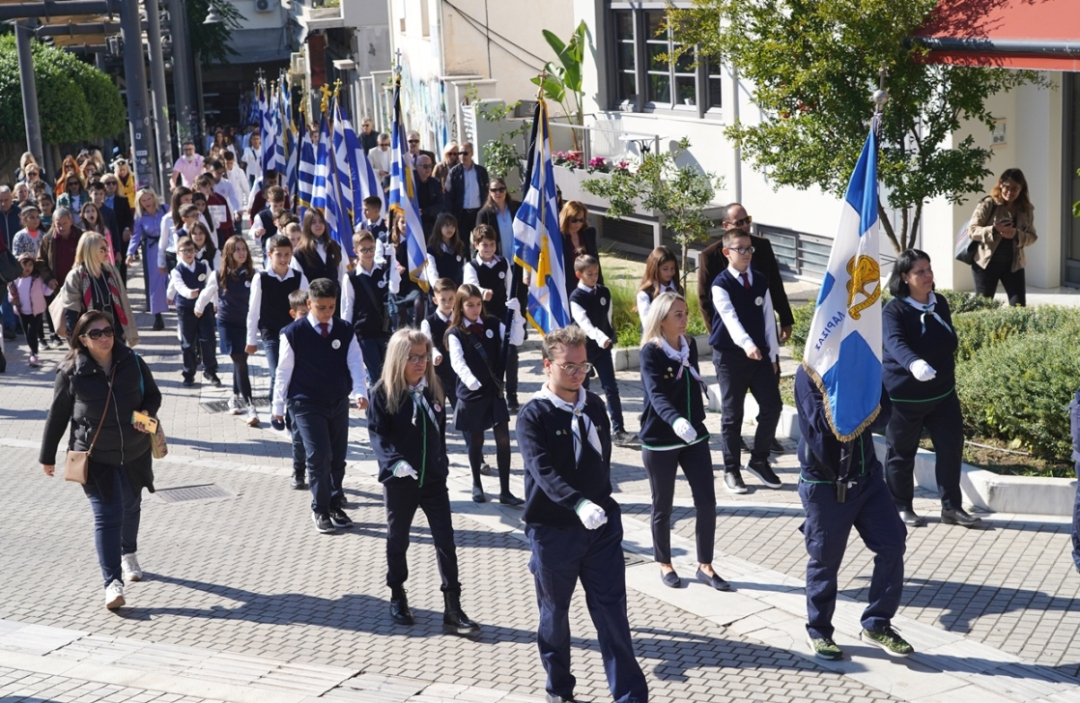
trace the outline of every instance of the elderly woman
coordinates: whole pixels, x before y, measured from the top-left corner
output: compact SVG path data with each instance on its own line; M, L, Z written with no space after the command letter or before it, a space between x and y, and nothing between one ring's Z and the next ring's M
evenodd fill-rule
M1002 173L991 193L978 204L970 221L968 233L972 240L979 244L972 267L976 293L986 297L994 297L1000 280L1004 288L1011 306L1026 306L1025 261L1024 248L1036 243L1037 234L1033 225L1033 207L1030 201L1027 181L1019 168L1009 168Z
M436 165L432 174L441 184L444 191L446 190L450 170L459 163L459 144L455 141L451 141L443 148L442 155L442 161Z
M64 310L64 318L67 329L71 331L80 317L89 310L98 310L107 313L114 324L116 335L130 346L138 344L138 336L132 311L122 279L114 266L108 263L109 246L104 236L95 232L85 232L81 236L77 247L74 264L66 278L61 292Z
M106 608L115 609L125 605L124 585L142 579L142 572L136 556L141 510L141 492L144 487L153 492L151 441L147 428L131 419L136 411L154 417L161 405L161 395L147 364L116 338L111 318L101 311L90 311L80 317L73 327L70 352L57 369L53 400L46 421L39 457L45 475L54 476L58 444L66 435L69 450L88 452L88 471L84 491L90 501L94 516L95 545L104 582Z

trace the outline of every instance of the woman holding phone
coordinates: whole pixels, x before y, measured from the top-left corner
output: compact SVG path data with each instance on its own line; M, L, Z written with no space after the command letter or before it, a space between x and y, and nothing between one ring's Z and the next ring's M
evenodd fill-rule
M1024 248L1035 243L1037 236L1033 223L1033 207L1029 198L1028 185L1021 169L1011 168L1003 172L989 195L978 204L969 224L968 233L972 240L979 243L972 268L976 293L986 297L994 297L999 280L1004 287L1010 306L1026 306L1025 261Z

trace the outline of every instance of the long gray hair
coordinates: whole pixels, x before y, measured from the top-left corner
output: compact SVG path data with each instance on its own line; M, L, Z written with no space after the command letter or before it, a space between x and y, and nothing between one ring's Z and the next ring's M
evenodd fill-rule
M437 403L442 404L444 400L443 390L434 369L431 340L419 330L406 328L397 330L389 340L380 382L385 390L387 398L387 409L391 414L398 411L408 395L409 385L405 376L406 365L413 346L423 345L428 356L424 376L427 387L432 389ZM442 363L449 363L448 357Z

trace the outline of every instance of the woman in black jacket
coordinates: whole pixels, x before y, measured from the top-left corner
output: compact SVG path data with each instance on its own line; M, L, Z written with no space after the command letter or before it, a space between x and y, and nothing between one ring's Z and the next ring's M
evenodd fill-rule
M955 389L955 356L957 341L947 301L935 295L930 258L924 251L909 249L897 257L888 285L893 298L883 310L883 384L894 406L886 431L886 481L904 524L921 527L925 521L913 511L914 461L923 429L928 429L935 451L935 473L942 506L941 521L971 527L980 520L963 511L960 485L962 452L964 439L960 405Z
M478 634L481 628L461 610L456 551L447 483L448 467L445 436L446 422L443 391L434 371L431 340L418 329L400 329L390 338L381 378L372 390L368 412L368 432L379 466L379 481L383 483L387 517L387 584L391 590L390 614L397 624L410 625L414 622L404 587L408 574L406 555L412 521L418 507L425 512L435 549L444 597L444 630L453 634L469 636Z
M566 293L568 298L579 283L573 274L575 261L579 255L588 254L601 261L597 242L597 233L594 227L588 225L588 211L584 204L578 201L567 201L562 207L559 217L559 225L562 236ZM603 284L604 280L601 263L598 283Z
M39 458L46 476L54 476L57 448L62 438L70 433L69 450L88 451L88 479L83 488L90 501L95 520L95 544L104 581L107 608L115 609L125 604L123 583L141 580L142 573L136 557L142 488L154 492L150 434L143 428L132 423L134 411L156 416L162 398L148 366L116 337L111 317L102 311L91 311L82 315L74 327L71 338L71 351L57 369L53 400L47 417Z

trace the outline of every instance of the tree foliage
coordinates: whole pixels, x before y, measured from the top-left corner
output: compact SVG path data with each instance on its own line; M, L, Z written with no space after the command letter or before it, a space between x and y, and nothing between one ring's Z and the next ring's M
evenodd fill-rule
M992 128L995 119L984 105L990 95L1030 82L1043 83L1033 72L924 63L927 51L909 39L932 15L938 0L695 0L691 8L671 11L668 18L676 40L684 47L698 46L702 56L715 57L734 67L753 87L753 100L763 115L759 124L732 123L725 131L757 169L768 174L775 186L818 187L839 197L843 195L867 133L874 106L871 98L883 69L889 99L884 109L879 175L888 205L901 213L901 226L894 229L880 196L878 205L883 227L897 251L910 247L918 231L924 202L940 196L953 203L963 202L967 194L981 190L991 152L978 146L971 136L942 149L964 120L974 120ZM971 3L959 12L983 13L980 3Z
M31 43L42 135L44 143L72 143L119 135L126 123L125 106L118 90L107 75L61 49L35 42ZM0 36L0 142L24 142L26 138L17 54L14 35Z
M583 19L569 39L565 43L549 30L542 30L544 37L558 58L561 65L556 65L550 61L546 63L543 81L539 75L531 79L532 83L542 87L545 98L559 103L568 119L574 124L582 125L583 81L583 63L587 27ZM574 102L569 101L572 95ZM574 136L576 142L576 130Z
M230 57L237 55L236 51L230 47L228 43L233 30L242 28L240 22L244 17L232 3L221 0L186 0L186 8L192 49L205 65L228 63ZM204 24L211 6L222 20L221 23L208 25Z

